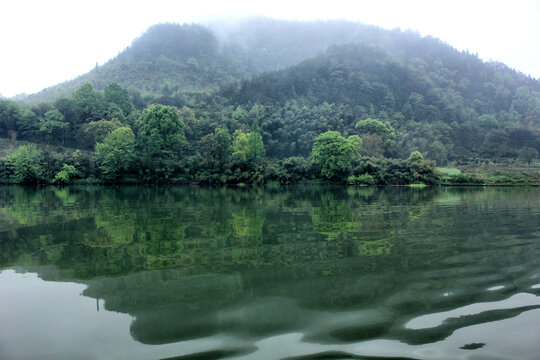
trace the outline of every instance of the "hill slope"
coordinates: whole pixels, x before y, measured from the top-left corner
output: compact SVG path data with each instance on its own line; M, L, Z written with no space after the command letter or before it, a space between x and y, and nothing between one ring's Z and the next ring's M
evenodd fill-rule
M199 25L159 24L151 27L115 58L103 65L73 80L48 88L28 97L27 101L52 101L59 97L69 96L73 91L85 82L90 81L96 89L101 90L113 81L130 90L155 97L163 96L169 97L187 92L203 92L266 72L270 72L292 66L324 52L331 45L354 43L378 47L400 58L419 58L430 71L437 67L437 60L444 59L445 65L451 72L467 72L473 76L468 79L472 85L479 83L474 77L494 73L487 70L484 63L468 53L469 61L462 61L465 55L458 52L449 46L431 38L421 38L417 33L385 30L373 26L343 21L323 21L301 22L256 18L234 23L213 23L206 26ZM503 66L499 66L505 77L515 78L518 74Z
M220 94L234 106L249 106L259 103L267 106L267 115L261 123L270 154L276 156L284 151L290 156L297 154L309 155L313 139L323 131L334 130L346 134L356 134L355 124L358 120L370 117L389 122L400 134L397 146L386 155L405 157L412 149L417 149L443 162L447 159L471 158L480 153L490 156L509 156L523 146L539 147L538 131L540 124L540 82L517 73L499 64L484 63L475 56L454 50L434 39L415 38L415 41L403 46L404 51L392 53L379 47L351 44L332 47L325 53L284 70L258 76L237 86L227 87ZM295 144L287 152L285 144ZM423 52L413 50L420 47Z
M391 146L382 146L379 139L363 134L365 155L405 157L415 149L440 162L478 159L515 158L522 147L540 148L540 82L510 69L503 64L482 62L476 55L458 51L437 39L421 36L412 32L390 31L361 24L342 21L299 22L264 19L252 19L236 24L189 25L163 24L153 26L117 57L101 67L72 81L36 94L29 100L48 99L64 92L69 94L87 80L99 91L112 81L129 89L132 96L142 92L145 98L133 102L140 109L152 103L191 107L204 125L190 130L189 141L197 141L217 127L227 126L230 133L239 128L248 129L255 118L260 126L269 157L309 156L314 138L325 131L332 130L348 135L360 133L355 124L370 117L388 123L398 132ZM54 105L71 124L71 133L81 135L79 127L102 118L112 120L117 110L109 109L110 101L91 117L86 116L83 107L74 116L69 112L70 102L66 100ZM70 100L76 104L87 91L98 103L101 96L88 87ZM18 133L23 138L25 120L21 120ZM72 138L70 143L80 143L80 138ZM5 132L15 126L7 124ZM130 115L134 119L139 115L135 112Z
M48 101L67 96L85 82L91 82L96 89L100 90L110 83L115 82L126 88L155 96L171 96L178 92L211 90L221 86L265 72L272 71L294 65L323 51L332 44L356 41L383 42L385 31L372 26L342 21L323 22L319 21L306 23L259 18L250 19L237 23L213 23L207 27L200 25L158 24L151 27L140 37L116 57L105 64L75 79L43 90L28 97L27 101Z

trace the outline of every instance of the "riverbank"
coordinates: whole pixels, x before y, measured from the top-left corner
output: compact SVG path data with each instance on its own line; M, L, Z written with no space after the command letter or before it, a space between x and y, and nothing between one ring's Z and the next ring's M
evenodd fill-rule
M480 167L466 166L457 168L443 167L436 168L440 176L439 185L472 185L495 186L540 186L540 167L529 168L502 166L484 166Z

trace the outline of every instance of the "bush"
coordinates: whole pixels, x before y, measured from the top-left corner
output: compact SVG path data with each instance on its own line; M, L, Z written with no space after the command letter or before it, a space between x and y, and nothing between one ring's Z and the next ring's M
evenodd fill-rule
M375 178L371 175L367 173L357 176L349 176L347 180L347 184L352 185L372 185L376 183Z
M69 165L64 163L61 171L58 172L55 176L53 182L61 184L68 184L73 177L80 176L79 172L73 165Z
M35 145L22 145L8 154L6 157L6 163L11 172L10 180L16 183L35 183L42 180L43 172L43 167L41 163L42 159L42 153L37 149Z

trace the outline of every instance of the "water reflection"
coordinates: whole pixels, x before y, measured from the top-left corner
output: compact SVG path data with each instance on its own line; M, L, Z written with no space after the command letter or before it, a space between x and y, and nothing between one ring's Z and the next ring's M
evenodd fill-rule
M412 346L435 343L446 339L460 329L511 319L539 308L540 247L539 224L540 219L539 190L535 188L507 189L308 188L242 189L124 187L120 188L79 187L51 188L0 187L0 268L18 267L37 272L42 279L86 283L85 296L100 300L106 309L133 316L130 335L143 344L163 344L222 335L248 340L247 347L239 348L237 356L255 351L257 342L286 334L301 333L301 342L311 344L352 344L383 339L398 341ZM490 347L478 339L468 339L460 351L489 351ZM339 358L345 355L320 353L321 358ZM227 355L218 351L216 358Z

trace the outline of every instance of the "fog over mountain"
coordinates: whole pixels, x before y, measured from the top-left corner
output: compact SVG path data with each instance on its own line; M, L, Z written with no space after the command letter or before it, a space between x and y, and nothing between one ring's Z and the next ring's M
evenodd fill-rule
M278 20L265 18L252 18L236 22L214 22L206 26L194 24L159 24L151 27L115 58L76 79L51 87L29 97L29 101L49 100L68 95L84 82L90 81L96 89L102 89L111 82L116 82L126 88L149 94L209 90L244 79L250 79L253 75L281 69L297 64L322 52L332 45L354 43L376 46L398 58L413 57L428 62L438 60L445 64L470 55L458 52L438 40L409 31L391 31L364 24L344 21L314 21L306 22ZM501 70L505 68L502 64L496 64Z

